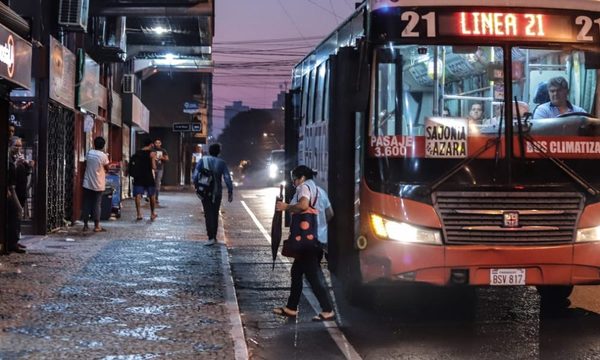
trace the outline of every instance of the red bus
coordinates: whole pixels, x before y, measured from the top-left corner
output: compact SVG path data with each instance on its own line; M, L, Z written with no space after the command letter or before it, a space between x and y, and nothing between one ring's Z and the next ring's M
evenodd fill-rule
M286 108L286 154L289 168L302 163L318 171L317 182L329 192L336 215L329 227L329 268L350 295L369 284L392 283L481 286L532 285L547 299L564 299L570 295L573 285L600 283L600 0L531 0L526 2L509 0L470 1L396 0L371 0L358 6L354 14L329 35L293 69L292 85Z

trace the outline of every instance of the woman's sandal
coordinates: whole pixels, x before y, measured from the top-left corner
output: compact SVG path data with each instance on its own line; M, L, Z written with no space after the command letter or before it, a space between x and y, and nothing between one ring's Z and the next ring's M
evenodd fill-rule
M278 315L290 318L296 318L298 312L292 313L288 311L293 311L284 307L273 308L273 313Z
M325 321L333 321L335 318L335 313L334 313L330 316L326 317L322 314L324 313L319 313L318 315L313 317L312 320L312 321L316 321L320 322Z

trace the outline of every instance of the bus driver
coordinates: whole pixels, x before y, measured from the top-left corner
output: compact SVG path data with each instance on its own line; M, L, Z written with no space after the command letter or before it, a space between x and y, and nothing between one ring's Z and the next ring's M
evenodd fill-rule
M535 119L555 118L564 113L579 112L587 112L582 108L570 103L567 99L569 88L567 81L564 77L560 76L559 77L555 77L548 80L547 88L550 101L540 105L534 112L533 117Z

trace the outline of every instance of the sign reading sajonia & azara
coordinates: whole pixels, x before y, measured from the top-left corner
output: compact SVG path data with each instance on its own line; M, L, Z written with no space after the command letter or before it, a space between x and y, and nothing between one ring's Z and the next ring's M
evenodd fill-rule
M5 79L17 86L29 89L31 86L31 61L32 51L31 44L27 42L2 25L0 25L0 79Z
M468 155L467 146L467 138L468 120L456 118L427 118L425 124L425 158L464 158Z

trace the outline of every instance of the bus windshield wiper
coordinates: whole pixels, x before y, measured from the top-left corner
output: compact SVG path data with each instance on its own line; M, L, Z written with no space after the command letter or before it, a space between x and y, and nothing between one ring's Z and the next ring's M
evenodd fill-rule
M445 174L443 175L437 180L429 187L429 191L432 192L434 191L441 185L463 168L493 146L499 146L500 140L500 135L493 139L489 139L484 145L477 150L473 156L464 159L457 164L450 170Z
M518 124L519 140L520 145L521 157L523 159L525 158L524 147L524 140L527 140L531 145L534 150L541 154L543 158L549 160L579 185L583 187L591 196L599 196L600 191L569 167L566 163L559 159L552 156L545 150L537 144L534 138L529 134L525 134L521 126L521 119L517 104L517 110L516 112Z

